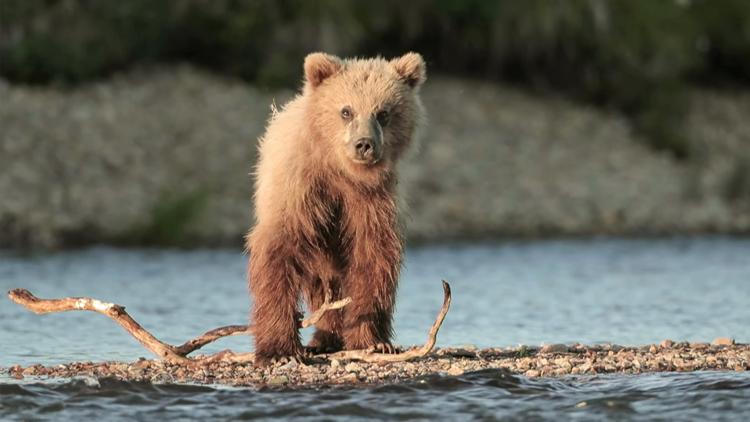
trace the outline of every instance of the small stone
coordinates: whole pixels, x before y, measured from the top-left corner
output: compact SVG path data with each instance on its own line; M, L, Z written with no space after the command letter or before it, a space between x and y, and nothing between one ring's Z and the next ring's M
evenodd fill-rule
M140 369L144 369L149 367L150 366L150 362L144 358L139 358L136 362L131 365L131 367Z
M478 347L476 345L470 344L465 344L459 347L470 352L475 353L478 351Z
M578 367L581 373L585 373L591 370L592 370L593 366L592 362L588 361L586 361L586 362L579 366Z
M337 359L331 359L330 364L331 368L337 368L341 366L341 362Z
M568 346L564 344L551 344L547 345L543 345L540 349L540 353L567 353L569 350Z
M525 372L524 375L531 378L538 377L540 376L540 371L536 370L529 370Z
M289 379L287 376L283 375L278 375L270 378L267 383L269 385L282 385L287 384L289 383Z
M552 373L556 376L563 376L571 373L571 368L557 368L552 371Z
M558 358L553 361L554 364L561 368L564 368L569 370L573 366L570 361L569 359L562 357Z
M293 359L290 360L290 361L283 365L278 368L278 369L285 370L292 370L296 369L300 366L297 360Z
M656 346L655 345L651 345L649 348L649 353L657 353L658 350Z
M711 344L717 346L730 346L735 344L735 340L731 338L727 337L720 337L714 339Z
M173 377L169 374L165 372L162 372L152 376L151 381L154 384L173 384L175 381Z
M455 365L452 365L449 369L447 373L452 376L459 376L464 374L464 370L461 368Z
M337 379L338 382L347 383L352 383L359 382L359 378L357 374L355 373L349 373Z
M361 366L358 364L354 362L350 362L352 363L349 363L344 367L345 371L350 373L355 372L357 372L361 370Z
M475 357L476 353L475 352L465 348L458 348L454 349L451 349L449 353L450 353L451 356L458 357Z
M667 349L672 347L674 344L674 342L673 341L669 339L665 339L660 343L660 347L663 348Z

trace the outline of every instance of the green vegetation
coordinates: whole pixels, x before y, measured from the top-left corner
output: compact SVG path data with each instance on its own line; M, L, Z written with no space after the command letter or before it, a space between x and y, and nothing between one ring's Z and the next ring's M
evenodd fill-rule
M0 6L0 75L13 81L28 83L75 83L104 76L137 63L186 61L263 85L288 85L297 83L302 56L312 50L325 50L344 55L395 55L411 49L425 54L431 70L523 84L531 89L561 92L572 98L625 112L655 148L671 151L678 157L688 157L692 152L680 129L686 105L685 88L692 84L750 84L750 2L743 0L529 0L523 1L433 0L365 2L326 0L312 2L301 0L272 1L250 0L131 0L120 2L85 0L4 0Z
M197 191L188 193L175 193L162 195L160 200L154 207L148 220L144 223L122 233L118 238L113 240L115 244L149 246L176 246L189 244L188 229L200 216L205 208L209 195L203 191Z

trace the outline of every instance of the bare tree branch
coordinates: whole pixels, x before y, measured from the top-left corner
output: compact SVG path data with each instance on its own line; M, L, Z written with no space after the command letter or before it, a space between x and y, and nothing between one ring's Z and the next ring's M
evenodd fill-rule
M449 309L452 297L450 286L444 279L443 281L444 297L441 309L429 332L426 343L421 347L408 350L404 352L396 354L376 353L370 350L357 350L343 351L326 355L329 359L333 358L347 360L358 360L368 362L398 362L405 361L425 356L434 348L437 338L437 334Z
M246 325L230 325L213 329L197 337L186 342L179 346L174 347L175 352L180 355L185 356L196 350L200 349L204 346L221 338L229 336L244 335L249 335L253 333L252 326Z
M59 299L41 299L24 289L15 289L8 292L9 298L16 303L23 306L35 313L40 314L81 310L97 312L107 316L114 320L145 347L161 359L176 363L185 363L189 360L176 352L174 347L159 340L137 323L125 310L123 306L105 302L95 299L83 297L71 297Z
M211 330L194 339L188 341L179 346L174 347L174 351L180 355L185 356L202 347L223 337L239 335L250 335L254 332L252 326L246 325L230 325ZM349 297L333 302L329 302L329 296L327 293L324 303L311 315L300 322L300 328L306 328L315 325L322 317L327 312L333 310L340 309L352 302Z
M311 315L307 318L303 320L300 324L301 328L306 328L315 325L322 317L326 312L342 308L352 302L352 298L348 297L334 302L328 302L328 299L326 298L325 302Z
M42 314L72 311L93 311L110 317L146 348L159 358L169 362L192 365L220 361L220 362L243 363L253 362L254 353L237 353L227 350L208 356L201 356L194 359L185 357L190 353L216 340L227 336L252 334L252 327L247 325L233 325L216 328L178 346L170 345L159 340L134 320L125 310L123 306L86 297L71 297L59 299L41 299L24 289L15 289L8 292L9 298L14 302L37 314ZM435 346L437 334L448 311L451 300L451 293L449 284L443 280L444 296L443 305L429 333L427 341L423 346L396 354L376 353L370 350L353 350L318 356L322 357L372 362L396 362L409 360L427 355ZM323 304L307 318L300 322L300 327L304 328L315 325L326 312L342 308L352 302L349 297L331 303L331 290L327 285Z

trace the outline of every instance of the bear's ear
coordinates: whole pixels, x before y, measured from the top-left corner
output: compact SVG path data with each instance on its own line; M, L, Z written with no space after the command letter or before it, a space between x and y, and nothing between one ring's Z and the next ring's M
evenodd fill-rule
M398 58L392 60L391 63L395 70L406 84L413 88L422 84L426 78L425 62L420 54L412 52L409 52Z
M340 70L343 64L343 62L338 57L324 53L316 52L306 56L304 63L304 69L306 82L310 86L314 88L320 85L325 80Z

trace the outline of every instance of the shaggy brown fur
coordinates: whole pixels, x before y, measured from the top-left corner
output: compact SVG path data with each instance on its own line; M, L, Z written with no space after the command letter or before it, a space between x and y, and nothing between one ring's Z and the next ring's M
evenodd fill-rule
M304 298L311 311L317 309L324 300L325 284L331 287L335 299L350 296L354 302L342 310L330 312L320 321L309 347L320 352L374 347L390 351L393 309L402 253L402 242L398 228L395 195L396 163L410 143L423 113L418 96L419 87L425 79L425 65L420 55L411 52L390 62L381 58L344 60L322 53L312 53L304 60L305 82L303 92L272 117L260 144L260 158L257 171L255 202L257 223L247 237L247 247L250 252L249 284L254 303L252 315L257 363L263 364L276 357L301 357L303 353L298 327L300 297ZM362 139L370 143L361 149Z

